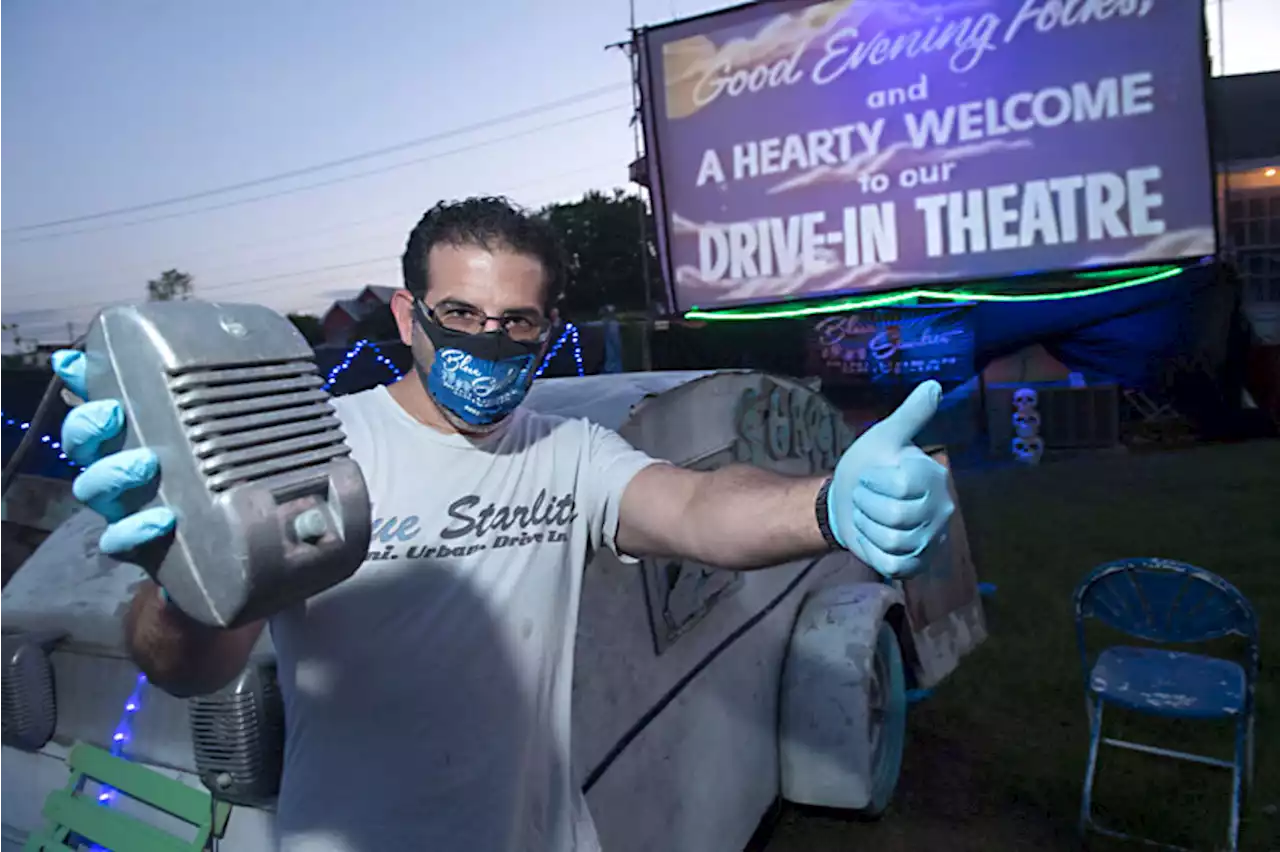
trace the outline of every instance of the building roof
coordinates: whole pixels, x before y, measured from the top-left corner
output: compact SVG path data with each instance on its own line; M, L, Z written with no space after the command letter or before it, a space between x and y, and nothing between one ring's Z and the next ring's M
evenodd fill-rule
M398 288L379 285L367 285L354 297L335 300L324 316L326 320L334 311L341 311L355 321L360 321L378 307L362 300L366 293L374 296L382 306L389 305L392 297Z
M1213 77L1209 86L1211 127L1215 159L1221 162L1280 160L1280 71Z
M360 303L357 299L352 298L335 300L323 317L326 319L336 311L344 313L353 320L359 320L368 310L370 306Z
M365 292L369 292L377 297L386 304L390 304L392 297L398 288L389 286L379 285L367 285L362 292L361 295Z

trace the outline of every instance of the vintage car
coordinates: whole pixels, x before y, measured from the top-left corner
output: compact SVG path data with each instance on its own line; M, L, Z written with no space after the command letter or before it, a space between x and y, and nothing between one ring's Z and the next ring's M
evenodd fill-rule
M835 553L758 572L736 573L669 559L647 560L637 569L600 552L589 567L583 590L574 691L574 760L606 851L725 852L743 849L778 799L879 815L893 798L905 743L907 692L939 683L985 636L984 617L960 512L925 573L905 582L885 582L847 553ZM97 517L84 510L63 523L13 578L3 594L4 662L3 851L52 832L91 837L83 824L91 807L95 832L137 830L190 843L199 832L221 834L222 849L249 852L272 849L273 798L278 784L283 727L270 638L265 633L248 667L234 683L217 694L183 701L147 686L123 650L119 617L140 574L104 562L96 555ZM837 410L804 382L744 371L619 374L538 381L527 403L538 410L588 418L614 429L648 453L699 470L743 461L793 475L829 471L854 436ZM101 792L88 780L79 794L65 788L76 774L151 791L137 797ZM117 779L84 743L123 756L134 771ZM125 852L138 834L124 832L113 848ZM217 808L205 788L217 790Z

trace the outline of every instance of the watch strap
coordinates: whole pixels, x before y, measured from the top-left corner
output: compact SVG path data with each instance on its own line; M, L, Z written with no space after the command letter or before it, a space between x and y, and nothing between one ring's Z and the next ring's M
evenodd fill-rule
M833 477L828 477L819 489L815 502L815 517L820 531L829 548L833 549L843 549L840 543L830 526L829 494L833 481Z

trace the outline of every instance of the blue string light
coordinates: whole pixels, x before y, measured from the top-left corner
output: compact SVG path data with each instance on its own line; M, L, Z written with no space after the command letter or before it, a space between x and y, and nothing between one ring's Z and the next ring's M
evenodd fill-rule
M70 466L77 469L84 470L83 466L79 465L63 452L59 441L50 435L45 434L40 437L40 442L56 452L59 459L66 462ZM11 418L0 411L0 416L6 426L15 427L24 432L30 429L31 423Z
M109 750L113 756L125 759L124 749L132 737L132 723L141 707L142 694L149 683L144 673L138 673L134 689L124 703L120 719L113 733ZM97 795L97 802L100 806L109 807L115 801L117 790L104 784ZM106 847L96 844L89 844L89 852L112 852Z
M346 354L340 362L332 368L326 378L323 389L329 390L339 376L349 368L356 357L367 348L374 354L376 361L385 365L392 373L395 379L401 378L403 373L384 355L376 344L366 339L362 339L355 344Z
M131 739L133 722L142 705L142 695L149 683L144 673L138 673L133 691L124 703L119 721L112 735L109 751L115 757L125 758L124 751ZM98 795L98 803L108 807L116 797L116 790L104 785Z
M561 335L545 356L544 361L535 374L535 378L540 377L566 342L571 340L573 345L573 352L578 376L585 376L580 340L579 331L573 323L567 322Z

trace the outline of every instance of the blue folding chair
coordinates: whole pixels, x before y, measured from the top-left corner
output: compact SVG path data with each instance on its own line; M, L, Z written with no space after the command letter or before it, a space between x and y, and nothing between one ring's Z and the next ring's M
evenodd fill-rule
M1254 610L1242 593L1221 577L1198 567L1167 559L1135 558L1100 565L1081 582L1074 595L1077 632L1091 728L1090 746L1081 806L1080 829L1123 839L1141 839L1153 845L1177 848L1105 828L1094 821L1091 814L1092 789L1101 744L1228 769L1233 773L1228 849L1237 850L1240 811L1244 790L1252 779L1254 703L1254 688L1259 666L1258 626ZM1107 703L1144 713L1188 719L1235 719L1234 760L1229 761L1101 736L1104 708ZM1102 650L1091 664L1085 642L1085 620L1093 618L1132 637L1159 644L1200 643L1232 635L1242 636L1249 644L1244 665L1230 660L1162 648L1115 646Z

